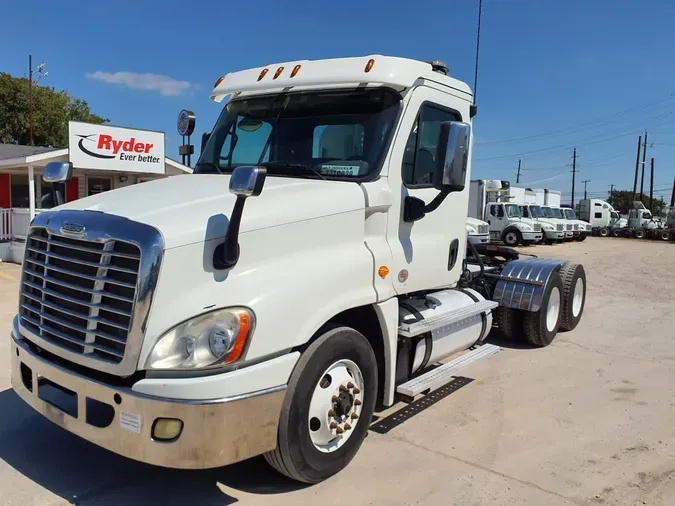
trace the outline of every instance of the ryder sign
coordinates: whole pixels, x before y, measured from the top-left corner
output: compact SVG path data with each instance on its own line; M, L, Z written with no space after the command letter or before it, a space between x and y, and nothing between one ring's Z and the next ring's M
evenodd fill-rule
M165 174L165 156L164 133L159 132L91 124L71 121L69 125L69 146L70 160L76 168L88 168L113 171L160 174Z

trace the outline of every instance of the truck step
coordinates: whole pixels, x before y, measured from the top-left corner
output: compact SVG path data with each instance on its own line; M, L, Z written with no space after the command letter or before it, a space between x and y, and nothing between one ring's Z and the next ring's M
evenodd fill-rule
M426 391L433 390L442 386L446 383L457 373L469 365L479 360L486 358L495 354L501 349L497 345L485 344L445 364L404 383L398 386L396 390L400 395L410 398L412 398Z
M495 308L499 305L497 301L483 300L476 303L447 312L422 320L411 323L402 323L399 328L399 335L406 337L412 337L444 327L467 319Z

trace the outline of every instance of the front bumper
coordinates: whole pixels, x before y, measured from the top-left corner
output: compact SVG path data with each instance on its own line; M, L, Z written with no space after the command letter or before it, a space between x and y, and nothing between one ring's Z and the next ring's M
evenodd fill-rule
M558 231L554 230L552 231L545 231L546 237L549 240L561 240L565 239L565 232L563 231Z
M202 401L172 400L135 393L127 388L115 388L74 373L48 361L38 355L12 333L11 345L12 387L19 396L41 414L64 429L106 449L132 459L163 467L186 469L203 469L224 466L270 451L276 447L278 424L286 386L225 399ZM158 417L182 420L183 426L181 434L170 443L153 439L153 426ZM71 414L42 399L39 390L53 388L69 390L72 403L77 409ZM90 423L89 411L94 404L91 400L104 404L114 413L106 427L95 426Z
M468 235L468 239L470 243L477 244L486 244L490 242L489 234L480 235L474 234L476 235Z
M522 232L522 239L525 241L529 241L538 242L542 240L543 234L540 232Z

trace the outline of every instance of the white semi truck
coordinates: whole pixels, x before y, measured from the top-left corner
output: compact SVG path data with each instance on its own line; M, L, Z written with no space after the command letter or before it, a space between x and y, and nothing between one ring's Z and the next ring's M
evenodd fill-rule
M608 202L598 199L581 200L579 204L580 217L589 223L592 229L592 233L601 237L623 237L641 239L645 238L666 241L675 240L675 218L671 214L667 216L666 220L656 219L641 201L633 202L627 218L621 218L618 212Z
M513 247L520 245L529 245L540 242L543 237L541 224L531 219L523 217L519 206L512 202L512 197L510 193L510 182L501 180L473 180L470 182L469 213L470 217L483 220L489 224L490 238L494 241L501 241L508 246Z
M560 208L561 211L565 219L570 222L574 225L574 239L578 241L583 241L592 234L592 229L591 225L582 220L577 218L575 210L570 208Z
M523 217L531 219L540 224L543 235L543 240L544 244L553 244L564 241L566 238L566 225L560 220L547 217L540 205L523 203L519 205Z
M230 73L218 79L210 97L217 103L229 98L204 146L194 173L123 188L61 205L37 215L27 234L18 308L11 333L12 387L24 401L62 428L118 454L147 463L174 468L213 468L261 455L280 472L300 482L316 483L338 472L352 460L366 436L376 405L391 406L397 398L410 399L446 384L464 365L499 351L485 341L495 316L504 332L540 347L550 344L560 329L574 329L582 316L587 286L583 266L562 260L519 258L514 249L474 244L465 258L472 150L471 122L476 110L469 86L448 76L445 65L377 55L352 58L288 62ZM73 166L65 162L48 165L44 179L55 184L58 203ZM464 350L471 350L435 369L427 367ZM336 138L320 140L328 126Z

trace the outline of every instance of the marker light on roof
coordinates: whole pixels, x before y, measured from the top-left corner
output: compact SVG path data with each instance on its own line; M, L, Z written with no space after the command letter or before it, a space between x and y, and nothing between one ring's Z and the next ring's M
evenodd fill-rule
M226 76L221 76L216 82L214 86L215 89L223 80L224 80Z
M365 72L367 73L371 71L375 63L375 61L374 59L370 59L367 63L365 68Z
M274 80L276 80L282 73L284 69L283 65L282 67L281 65L276 71L273 77Z
M266 68L261 71L257 80L260 81L265 77L269 70L269 69Z
M300 70L301 69L301 65L298 64L297 66L296 64L292 71L290 75L291 78L295 77Z

